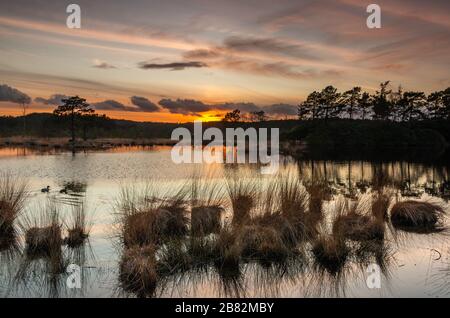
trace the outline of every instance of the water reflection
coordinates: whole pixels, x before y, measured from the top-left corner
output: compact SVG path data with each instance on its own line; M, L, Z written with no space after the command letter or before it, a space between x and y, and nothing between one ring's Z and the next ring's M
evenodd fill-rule
M0 296L18 296L79 297L87 296L116 297L134 297L133 293L127 293L120 288L118 263L122 254L111 238L115 221L112 206L121 183L133 183L140 186L135 180L152 178L162 189L173 188L175 184L183 184L192 177L195 165L174 165L170 159L170 148L149 149L135 148L104 152L79 153L74 157L64 152L52 153L39 153L14 149L0 151L0 170L12 172L29 180L31 188L31 205L50 198L65 207L59 212L66 223L69 219L71 207L87 202L91 210L97 210L89 241L77 248L62 247L57 262L64 265L57 269L51 259L44 257L30 259L25 252L24 234L17 240L17 244L0 250ZM153 296L158 297L259 297L271 296L280 297L429 296L448 296L449 286L448 236L444 233L424 234L408 233L394 229L389 222L385 222L383 240L366 242L347 240L348 252L340 267L330 270L318 263L312 249L312 242L303 242L298 256L280 264L251 261L240 262L236 271L229 272L212 263L166 275L159 280ZM309 220L312 237L333 235L333 217L328 211L333 209L337 197L344 197L352 201L361 196L372 197L374 193L390 190L394 195L394 202L405 198L448 201L450 197L449 166L407 162L329 161L294 160L284 156L282 165L289 173L297 175L312 196L309 209L324 210L324 214L317 213ZM82 268L82 289L68 289L66 283L69 274L62 270L69 264L79 264ZM380 266L382 277L382 290L369 290L366 285L367 266L374 263ZM209 180L221 184L227 172L241 170L241 165L210 165L219 173ZM259 165L249 165L245 169L250 170L259 184L270 182L270 177L259 176ZM52 188L49 194L40 193L39 189L48 185Z

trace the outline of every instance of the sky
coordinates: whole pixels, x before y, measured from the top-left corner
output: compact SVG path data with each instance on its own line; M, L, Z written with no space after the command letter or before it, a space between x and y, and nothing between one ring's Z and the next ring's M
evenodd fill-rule
M183 122L199 119L206 121L219 119L225 112L237 108L244 112L263 110L271 117L295 117L296 107L311 92L332 84L342 92L358 85L373 94L381 81L390 80L394 89L400 84L405 90L432 92L450 87L450 1L446 0L325 0L132 0L128 1L114 0L35 0L0 1L0 115L18 115L22 113L22 105L16 101L18 96L29 96L28 112L50 112L67 96L78 95L86 99L98 112L112 117L143 121ZM381 29L368 29L366 7L374 1L381 7ZM81 6L81 29L68 29L66 8L71 2Z

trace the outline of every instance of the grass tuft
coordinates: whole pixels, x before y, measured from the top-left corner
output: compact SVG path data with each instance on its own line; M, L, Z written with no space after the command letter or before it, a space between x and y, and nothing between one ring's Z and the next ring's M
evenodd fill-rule
M119 265L120 271L119 277L121 286L125 291L136 294L140 298L153 296L157 285L157 277L155 253L155 248L152 244L147 246L141 247L136 246L125 250L123 254Z
M446 213L444 207L436 203L415 201L413 200L406 200L408 201L399 202L394 205L391 210L391 223L395 228L407 231L425 233L444 230L442 223Z
M9 174L2 174L0 177L0 251L6 250L13 246L17 243L17 229L14 223L23 211L25 201L27 197L27 184L13 177Z

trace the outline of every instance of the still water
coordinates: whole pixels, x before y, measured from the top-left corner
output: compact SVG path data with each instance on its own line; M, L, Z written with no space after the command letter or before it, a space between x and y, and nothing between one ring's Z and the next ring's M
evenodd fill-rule
M224 183L224 171L237 168L233 165L175 165L170 158L170 148L161 147L145 148L132 147L103 151L72 154L63 152L42 152L19 148L0 148L0 173L8 173L27 180L30 192L25 214L34 215L38 206L50 199L59 203L61 207L60 215L63 221L71 206L84 202L93 225L88 244L76 251L64 250L65 256L81 267L81 288L67 288L68 273L50 278L44 263L37 259L27 265L25 274L17 274L25 258L21 250L0 252L0 297L134 297L119 288L118 267L121 251L116 240L114 206L121 188L128 185L138 186L151 182L163 191L185 184L200 171L215 170L211 182ZM269 268L250 263L242 265L242 278L232 283L227 283L212 269L175 276L157 287L156 296L161 297L448 297L450 293L450 246L446 233L426 234L401 233L385 238L389 249L389 259L381 277L381 288L368 288L367 281L370 274L365 266L356 262L350 263L342 273L336 277L317 272L309 265L307 259L289 269ZM429 200L447 204L450 197L450 168L444 165L426 165L406 162L324 161L300 161L285 157L282 161L282 170L297 174L300 179L306 182L316 180L325 181L332 190L334 198L342 196L351 198L358 194L370 192L373 183L382 181L386 187L395 189L397 198L406 197ZM265 183L271 176L260 176L258 167L246 166L260 182ZM42 193L41 189L50 186L50 193ZM68 193L60 193L65 188L73 189ZM333 199L327 205L333 204Z

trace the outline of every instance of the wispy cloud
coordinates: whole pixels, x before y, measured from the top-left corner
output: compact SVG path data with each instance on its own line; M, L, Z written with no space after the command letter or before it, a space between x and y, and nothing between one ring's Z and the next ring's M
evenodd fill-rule
M140 110L134 107L127 106L117 101L113 100L105 100L105 101L94 103L91 105L97 110L119 111L126 111L135 112Z
M63 99L67 99L68 97L67 95L61 94L53 94L55 95L51 95L48 99L40 97L37 97L33 100L37 103L39 103L47 105L61 105Z
M116 69L117 67L105 61L99 60L100 59L95 59L93 64L92 67L102 69Z
M196 61L192 61L188 62L183 62L161 63L156 63L142 62L138 63L139 68L147 70L169 69L175 71L183 70L187 68L201 68L208 67L207 63Z

